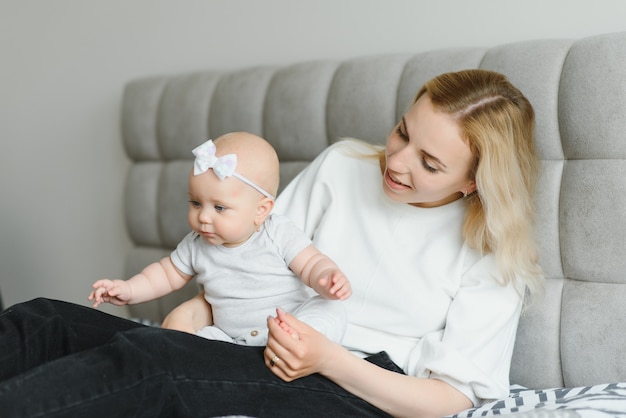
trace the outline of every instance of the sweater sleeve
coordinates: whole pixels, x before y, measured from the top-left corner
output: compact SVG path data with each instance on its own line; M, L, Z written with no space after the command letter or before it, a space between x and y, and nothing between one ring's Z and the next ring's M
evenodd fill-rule
M461 391L476 405L483 400L491 400L506 397L509 392L509 370L523 298L523 290L519 290L512 284L503 286L494 275L497 270L494 254L489 254L482 257L467 271L463 274L462 282L449 308L444 329L424 336L409 357L409 374L418 375L426 375L446 382Z

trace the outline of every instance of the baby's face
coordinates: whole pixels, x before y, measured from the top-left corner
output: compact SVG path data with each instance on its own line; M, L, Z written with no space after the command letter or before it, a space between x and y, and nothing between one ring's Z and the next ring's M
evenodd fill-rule
M245 242L255 231L257 227L255 220L259 203L263 196L256 190L234 177L230 177L220 180L210 168L205 172L195 177L192 173L189 178L189 197L190 203L188 215L188 220L191 228L205 239L210 245L220 245L235 247Z

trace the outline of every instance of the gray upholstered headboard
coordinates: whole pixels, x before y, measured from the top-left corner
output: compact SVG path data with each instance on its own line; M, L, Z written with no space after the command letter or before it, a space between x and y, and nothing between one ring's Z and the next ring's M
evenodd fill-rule
M122 115L123 140L132 164L127 183L125 206L128 230L135 246L128 255L127 274L135 273L147 264L167 254L188 231L186 186L192 147L227 132L245 130L264 136L275 146L281 159L282 186L329 144L348 135L381 144L423 82L439 73L477 67L502 72L527 95L536 110L538 147L543 169L536 197L539 215L536 231L541 250L541 264L547 274L546 292L521 319L510 380L532 388L591 385L596 383L626 381L626 137L626 32L576 40L538 40L486 48L470 48L435 51L411 55L377 56L339 61L306 62L282 67L259 67L228 71L209 70L196 73L154 77L131 81L124 92ZM160 320L176 303L198 292L193 285L165 299L131 308L132 315Z

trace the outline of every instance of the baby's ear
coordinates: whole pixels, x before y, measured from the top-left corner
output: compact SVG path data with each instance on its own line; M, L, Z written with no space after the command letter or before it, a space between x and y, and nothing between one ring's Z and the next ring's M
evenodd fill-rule
M257 208L257 211L255 219L255 223L258 227L263 223L272 210L274 205L274 200L270 198L266 197L259 201Z

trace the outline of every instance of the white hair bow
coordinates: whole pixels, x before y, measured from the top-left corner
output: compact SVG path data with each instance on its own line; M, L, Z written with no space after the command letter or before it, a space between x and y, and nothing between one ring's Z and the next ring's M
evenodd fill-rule
M235 171L237 163L237 158L236 154L227 154L216 158L216 147L212 140L209 140L192 150L195 157L194 166L194 176L202 174L210 168L221 181L230 176L237 178L255 189L267 197L273 199L275 197L253 182Z
M196 158L194 164L194 175L198 175L204 173L211 167L216 175L221 181L232 175L235 171L237 160L237 156L234 154L228 154L220 157L216 157L216 148L212 140L209 140L192 151Z

